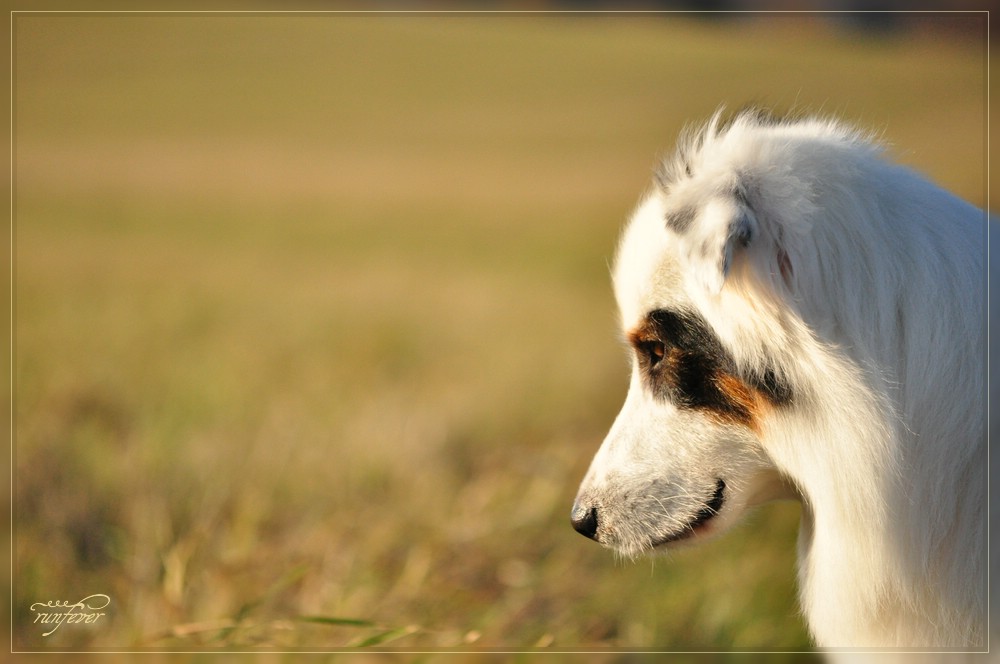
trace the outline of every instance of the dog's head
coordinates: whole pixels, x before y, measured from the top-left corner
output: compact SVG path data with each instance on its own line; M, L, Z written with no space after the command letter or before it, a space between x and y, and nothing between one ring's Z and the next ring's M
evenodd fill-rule
M788 356L794 352L800 318L797 314L796 234L806 232L814 207L814 184L799 177L796 163L813 153L794 149L795 126L773 130L757 117L740 116L724 129L715 120L658 173L656 186L636 210L622 237L614 271L614 288L633 373L626 401L586 475L572 510L572 522L578 531L625 554L633 555L695 536L717 532L732 524L748 506L791 491L769 455L767 440L807 394L797 394Z

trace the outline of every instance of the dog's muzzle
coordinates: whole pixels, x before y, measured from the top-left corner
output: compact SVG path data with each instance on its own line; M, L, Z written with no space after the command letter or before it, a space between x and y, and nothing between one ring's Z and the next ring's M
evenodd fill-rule
M722 509L726 499L726 482L720 478L715 481L714 489L711 495L705 498L705 502L692 513L684 517L686 520L681 527L674 525L665 532L659 532L665 529L662 524L645 525L650 528L650 540L644 544L644 548L654 548L688 538L704 530L705 525L718 515ZM597 506L587 505L579 496L571 511L570 518L573 528L582 535L603 544L614 544L610 540L615 539L613 535L609 539L607 531L603 543L599 531L602 520ZM606 532L608 519L605 514L604 523Z

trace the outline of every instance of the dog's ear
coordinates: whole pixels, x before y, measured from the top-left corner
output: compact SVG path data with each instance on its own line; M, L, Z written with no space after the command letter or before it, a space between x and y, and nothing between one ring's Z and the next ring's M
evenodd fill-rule
M717 202L708 204L685 234L684 242L691 273L711 294L719 294L730 271L735 256L751 244L758 233L758 222L752 210L741 201L734 204L727 202Z

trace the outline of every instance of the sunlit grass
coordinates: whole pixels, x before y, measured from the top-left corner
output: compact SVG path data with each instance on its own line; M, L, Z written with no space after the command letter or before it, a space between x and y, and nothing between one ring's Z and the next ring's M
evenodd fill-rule
M729 537L666 557L627 563L571 532L567 517L576 487L623 398L627 377L607 278L617 232L680 127L725 104L756 101L836 112L883 130L903 158L975 202L982 202L982 55L979 44L896 36L886 41L858 40L814 26L744 21L705 23L676 18L382 17L65 17L19 17L16 27L16 438L14 636L16 647L394 647L747 649L808 647L794 589L795 504L767 506ZM113 597L111 620L93 629L62 629L45 639L32 624L31 602L78 599L94 591Z

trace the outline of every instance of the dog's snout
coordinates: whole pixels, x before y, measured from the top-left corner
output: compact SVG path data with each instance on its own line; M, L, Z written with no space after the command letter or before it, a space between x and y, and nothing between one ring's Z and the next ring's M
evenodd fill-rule
M598 515L596 507L588 507L584 505L575 504L571 512L571 521L573 526L576 531L585 536L596 541L597 540L598 520Z

